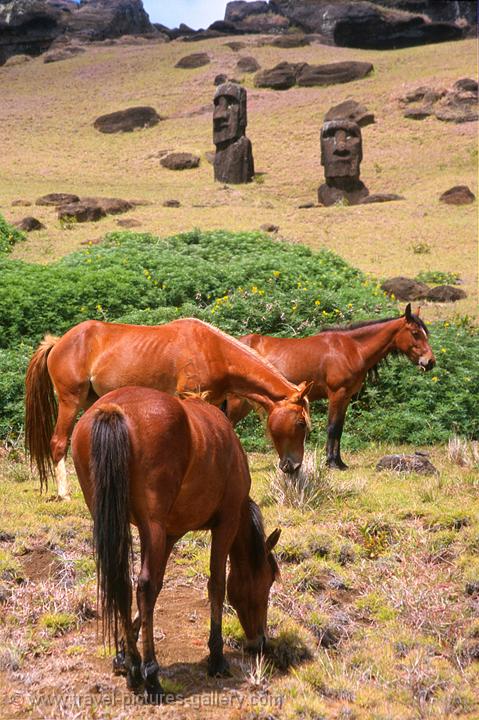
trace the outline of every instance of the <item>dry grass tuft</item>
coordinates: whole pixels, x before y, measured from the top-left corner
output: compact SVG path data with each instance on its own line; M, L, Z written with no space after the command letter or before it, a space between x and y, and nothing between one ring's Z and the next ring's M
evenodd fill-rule
M479 466L479 442L467 440L456 435L453 435L448 442L448 459L455 464L465 468L471 468Z

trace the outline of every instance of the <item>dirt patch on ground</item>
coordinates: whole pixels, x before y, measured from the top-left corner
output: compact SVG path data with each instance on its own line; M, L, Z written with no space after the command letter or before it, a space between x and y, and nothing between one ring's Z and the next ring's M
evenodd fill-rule
M61 566L56 556L49 548L43 547L35 547L29 551L20 559L24 569L25 577L34 582L40 582L47 579L52 578L59 572Z

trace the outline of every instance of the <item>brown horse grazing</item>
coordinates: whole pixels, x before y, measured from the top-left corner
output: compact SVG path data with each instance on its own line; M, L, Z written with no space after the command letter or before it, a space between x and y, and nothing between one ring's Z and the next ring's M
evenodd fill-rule
M304 451L304 440L310 424L306 382L297 386L290 383L270 364L249 348L216 328L196 319L180 319L161 326L143 326L87 321L75 326L59 339L47 335L31 359L26 375L26 413L25 424L26 446L39 471L41 484L47 484L48 475L55 469L59 497L69 497L64 461L70 436L79 410L89 407L97 398L114 389L129 385L152 387L173 394L208 391L208 400L217 406L225 400L227 393L233 393L263 407L268 414L268 430L280 458L280 467L286 472L293 472L301 465ZM58 399L58 416L55 424L56 403L54 390Z
M310 402L324 397L328 399L328 418L327 463L330 467L342 469L347 467L340 457L340 442L346 411L352 396L359 392L369 371L373 369L390 353L402 353L424 370L430 370L435 364L435 357L429 344L427 327L419 317L419 308L414 315L408 303L404 315L398 318L359 322L348 326L327 329L314 336L299 338L278 338L254 334L243 336L240 340L260 353L293 383L300 377L313 384L308 393ZM234 425L251 411L251 406L246 400L228 396L226 413Z
M190 530L210 529L212 536L208 589L211 606L208 671L210 675L228 675L228 664L223 654L222 611L225 593L226 562L229 554L231 567L227 582L228 598L237 612L250 647L261 650L266 640L267 607L270 589L279 572L272 550L281 533L277 529L265 540L260 510L249 497L251 479L245 454L230 422L220 410L197 398L180 399L153 389L137 387L123 387L98 400L79 420L72 437L72 455L82 490L94 521L94 537L104 629L113 634L117 653L122 644L125 651L117 656L117 666L124 663L129 688L138 688L143 681L149 701L160 701L163 692L158 677L159 668L155 655L153 629L153 611L162 583L168 558L176 541ZM138 527L141 549L141 569L137 586L138 617L132 622L131 554L132 548L130 522ZM142 658L136 646L140 626L142 635Z

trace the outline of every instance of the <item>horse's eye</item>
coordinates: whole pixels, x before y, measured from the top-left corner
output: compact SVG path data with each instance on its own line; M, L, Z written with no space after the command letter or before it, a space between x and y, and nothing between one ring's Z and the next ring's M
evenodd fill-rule
M301 418L297 420L297 425L301 427L306 427L306 420L305 422L304 418Z

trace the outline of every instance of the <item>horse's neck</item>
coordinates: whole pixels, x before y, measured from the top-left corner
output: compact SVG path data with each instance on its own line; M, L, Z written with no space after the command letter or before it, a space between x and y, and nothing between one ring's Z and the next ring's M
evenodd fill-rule
M290 396L296 388L271 366L267 364L252 350L234 345L226 350L229 369L229 390L260 405L268 411L271 409L271 403L276 402Z
M253 546L253 540L252 521L249 509L245 508L242 513L239 528L230 550L229 554L232 570L244 579L251 577L252 573L252 559L257 555L257 551Z
M367 370L373 367L390 353L395 347L395 341L396 335L400 328L402 323L400 318L378 324L374 324L368 325L348 331L348 333L360 347L361 353Z

